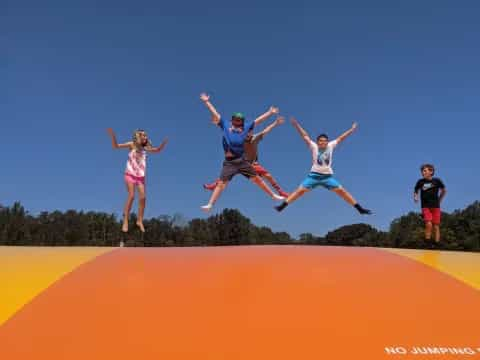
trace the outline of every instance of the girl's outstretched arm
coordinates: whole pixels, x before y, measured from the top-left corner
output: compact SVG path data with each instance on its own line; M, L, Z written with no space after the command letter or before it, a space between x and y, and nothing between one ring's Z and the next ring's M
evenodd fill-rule
M144 149L148 151L148 152L157 153L162 151L165 147L168 142L168 138L165 138L161 144L157 147L155 147L149 146Z
M112 143L112 147L115 149L122 148L132 148L133 144L133 142L129 142L120 144L118 144L115 134L112 128L108 128L107 131L109 134L111 138Z

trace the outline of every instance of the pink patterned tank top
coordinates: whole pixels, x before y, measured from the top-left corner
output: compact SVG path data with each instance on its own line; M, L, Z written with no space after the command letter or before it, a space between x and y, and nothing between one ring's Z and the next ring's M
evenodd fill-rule
M138 150L134 149L129 152L126 168L125 172L136 177L145 177L146 167L146 150Z

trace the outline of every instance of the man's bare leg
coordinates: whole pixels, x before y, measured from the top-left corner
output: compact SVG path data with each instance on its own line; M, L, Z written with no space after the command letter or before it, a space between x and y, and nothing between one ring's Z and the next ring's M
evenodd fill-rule
M228 184L228 181L224 181L220 180L214 190L207 205L202 206L201 209L206 212L209 212L220 196Z
M274 193L265 183L258 175L251 178L251 181L258 186L272 198L272 199L277 200L284 200L284 197L281 197L281 196Z

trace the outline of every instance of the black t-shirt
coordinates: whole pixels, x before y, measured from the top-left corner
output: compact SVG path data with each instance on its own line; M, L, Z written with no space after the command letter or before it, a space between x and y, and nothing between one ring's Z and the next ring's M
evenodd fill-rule
M420 189L421 197L421 208L440 208L439 193L439 189L444 189L445 187L442 181L438 178L433 178L429 180L423 178L418 180L415 186L414 192L417 193Z

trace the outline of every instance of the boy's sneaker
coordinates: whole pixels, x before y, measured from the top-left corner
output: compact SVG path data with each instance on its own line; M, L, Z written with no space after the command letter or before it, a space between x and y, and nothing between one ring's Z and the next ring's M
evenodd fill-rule
M360 214L365 215L371 215L373 212L371 210L362 208L362 209L359 210Z

